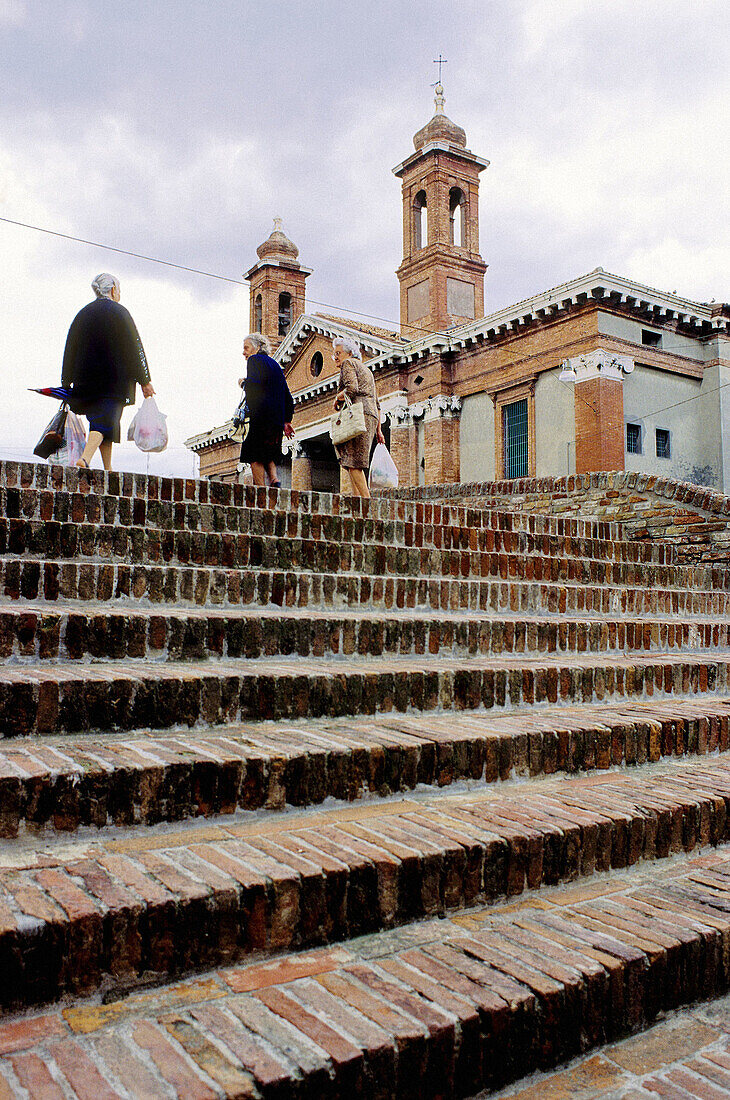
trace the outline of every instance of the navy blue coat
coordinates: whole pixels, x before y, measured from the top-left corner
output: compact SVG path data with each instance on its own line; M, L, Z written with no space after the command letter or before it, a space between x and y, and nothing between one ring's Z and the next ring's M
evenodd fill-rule
M136 383L144 385L150 382L149 370L140 338L130 313L124 306L107 298L97 298L79 312L70 326L65 348L62 373L62 385L72 391L71 407L79 411L101 400L111 400L121 405L134 404Z
M294 407L292 398L282 369L277 361L260 351L247 359L247 373L244 386L252 427L271 429L275 432L281 432L285 424L291 421Z

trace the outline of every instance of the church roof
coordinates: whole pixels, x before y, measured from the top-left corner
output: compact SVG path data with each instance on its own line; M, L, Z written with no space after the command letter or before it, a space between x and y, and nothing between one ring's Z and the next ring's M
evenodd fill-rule
M644 318L649 311L657 321L673 319L685 324L699 336L708 331L729 331L728 308L712 303L701 303L667 292L656 290L622 276L611 274L599 266L594 271L480 318L455 326L443 332L425 334L403 346L393 346L368 364L375 370L389 364L413 361L434 351L457 350L474 344L520 334L533 322L564 316L573 306L589 301L623 304Z
M407 342L395 332L381 329L349 319L331 317L320 314L308 314L304 313L296 320L274 354L274 358L285 368L295 358L300 347L314 334L323 335L331 339L337 336L353 336L367 352L377 357L406 346Z

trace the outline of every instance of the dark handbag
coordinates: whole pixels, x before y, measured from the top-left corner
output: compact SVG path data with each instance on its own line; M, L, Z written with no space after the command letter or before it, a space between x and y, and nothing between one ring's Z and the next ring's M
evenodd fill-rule
M69 408L68 404L63 403L44 431L33 452L37 456L43 459L47 459L61 449L65 440L65 429Z
M233 441L243 443L247 437L250 426L250 413L246 401L245 393L238 407L232 418L232 422L234 426L234 431L231 437Z

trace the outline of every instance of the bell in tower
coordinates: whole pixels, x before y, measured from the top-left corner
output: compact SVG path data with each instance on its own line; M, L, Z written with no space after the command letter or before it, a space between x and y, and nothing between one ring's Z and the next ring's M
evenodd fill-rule
M402 180L403 212L403 260L397 272L401 298L400 316L403 335L413 339L427 331L438 332L484 315L483 279L487 266L479 253L478 202L479 175L490 163L466 149L466 132L445 115L443 87L440 82L435 85L435 115L414 137L415 152L392 171Z
M293 323L305 312L305 280L312 271L301 266L298 261L299 249L283 232L281 219L276 217L271 235L256 249L259 260L245 275L250 284L250 332L260 332L268 338L273 351L277 348Z

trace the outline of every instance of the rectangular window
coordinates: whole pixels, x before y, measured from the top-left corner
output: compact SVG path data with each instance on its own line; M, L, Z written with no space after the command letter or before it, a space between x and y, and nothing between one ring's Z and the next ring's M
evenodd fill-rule
M508 479L528 477L528 402L526 398L503 406L504 476Z
M660 458L671 458L670 434L669 430L656 428L656 456Z
M642 329L642 344L648 346L661 347L662 339L661 333L654 332L650 330L646 330Z
M637 424L627 423L626 428L626 449L628 453L641 454L642 450L641 426Z

